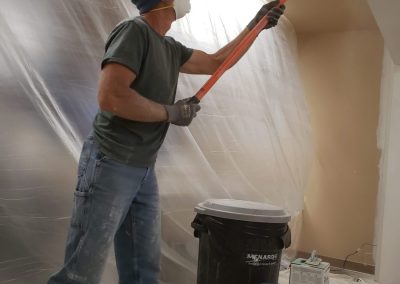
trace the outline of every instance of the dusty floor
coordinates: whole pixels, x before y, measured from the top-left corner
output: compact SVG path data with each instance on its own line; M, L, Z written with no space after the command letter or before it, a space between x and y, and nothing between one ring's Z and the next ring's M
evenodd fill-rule
M348 272L349 275L340 274L336 274L330 273L329 276L329 284L347 284L351 283L366 284L380 284L373 280L373 276L365 274L363 274ZM289 282L289 270L285 270L281 272L281 273L279 281L279 284L288 284Z

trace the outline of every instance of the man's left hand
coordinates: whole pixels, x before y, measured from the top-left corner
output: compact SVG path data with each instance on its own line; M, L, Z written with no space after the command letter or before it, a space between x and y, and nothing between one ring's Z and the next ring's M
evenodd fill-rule
M254 28L257 24L263 17L267 16L268 20L268 23L265 28L266 29L276 26L281 16L284 12L286 7L284 6L286 5L279 5L279 0L276 0L263 5L256 15L252 20L247 26L250 30Z

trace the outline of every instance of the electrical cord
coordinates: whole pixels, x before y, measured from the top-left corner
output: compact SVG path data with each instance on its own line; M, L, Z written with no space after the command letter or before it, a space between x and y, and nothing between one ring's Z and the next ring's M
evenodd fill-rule
M350 257L359 253L363 247L368 246L375 247L376 245L368 243L364 243L358 248L357 249L357 250L351 253L346 256L342 266L342 270L346 269L345 268L345 266L347 262Z
M375 247L376 245L368 243L363 243L358 249L353 252L347 255L344 260L341 268L337 268L335 269L331 268L330 271L331 272L333 273L338 272L343 272L345 269L346 264L351 256L353 256L357 254L361 251L363 247L368 246Z
M350 257L355 255L359 253L360 249L359 247L357 250L352 253L347 255L344 260L343 262L342 269L345 269L345 266L347 262Z

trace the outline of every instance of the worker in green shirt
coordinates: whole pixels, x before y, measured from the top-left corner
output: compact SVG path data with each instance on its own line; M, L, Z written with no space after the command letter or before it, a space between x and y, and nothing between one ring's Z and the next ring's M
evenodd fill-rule
M106 43L99 83L98 100L100 109L94 120L93 130L84 143L78 166L78 177L70 228L67 240L64 265L60 270L49 278L48 284L96 284L100 281L110 247L114 244L116 260L120 284L159 284L160 258L160 217L159 194L154 167L159 149L163 142L170 124L185 126L189 125L201 107L187 99L175 101L179 73L198 74L212 74L238 44L262 17L267 15L269 23L266 29L276 25L285 8L276 1L264 5L243 31L232 41L212 55L199 50L190 49L166 34L174 21L181 18L190 11L190 0L131 0L140 12L140 16L127 19L117 25L111 33Z

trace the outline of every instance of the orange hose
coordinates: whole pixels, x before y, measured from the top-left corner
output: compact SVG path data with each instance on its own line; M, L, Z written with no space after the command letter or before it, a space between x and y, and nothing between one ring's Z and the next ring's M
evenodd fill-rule
M227 57L214 73L208 80L200 89L193 98L196 103L199 103L201 99L205 96L223 74L224 72L232 66L234 62L238 60L252 43L258 35L265 27L268 23L268 19L265 15L256 25L243 39L234 49ZM277 6L278 7L286 2L286 0L281 0Z

